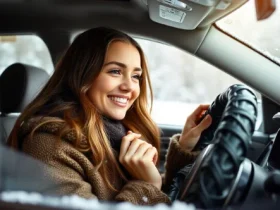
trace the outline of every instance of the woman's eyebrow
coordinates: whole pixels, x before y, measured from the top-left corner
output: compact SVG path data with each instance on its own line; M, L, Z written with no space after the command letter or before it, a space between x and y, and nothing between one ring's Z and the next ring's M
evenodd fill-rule
M104 66L106 66L114 64L119 66L123 68L127 68L127 66L123 63L122 63L115 61L111 61L104 64ZM141 71L142 73L142 69L138 67L136 67L135 66L134 71Z

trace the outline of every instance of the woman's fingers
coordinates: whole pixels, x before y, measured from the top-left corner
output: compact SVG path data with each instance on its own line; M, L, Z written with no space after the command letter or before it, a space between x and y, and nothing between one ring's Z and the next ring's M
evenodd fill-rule
M147 161L147 158L151 158L148 160L154 162L155 165L156 163L158 158L157 154L157 150L150 144L145 141L138 139L141 135L133 133L132 132L128 132L128 136L127 134L122 140L121 148L120 150L119 161L123 164L125 165L136 164L140 161L144 162ZM146 156L144 155L150 150L151 150L155 153L152 157ZM142 158L145 156L145 159ZM150 154L151 152L147 153Z
M196 108L192 114L188 117L186 122L181 136L179 140L180 145L184 148L191 151L199 139L200 136L202 131L203 131L210 126L212 122L212 117L208 114L200 123L199 120L204 113L209 108L209 104L202 104Z
M126 169L133 178L138 180L142 180L152 184L159 189L161 189L162 183L162 178L155 164L158 158L158 153L155 147L145 141L139 139L137 138L141 137L134 134L129 132L122 140L121 149L119 158L120 162Z
M193 130L194 135L199 136L200 136L202 132L210 126L212 122L212 117L208 114Z
M158 158L158 152L156 148L154 146L153 148L155 152L155 155L153 157L153 163L156 165Z
M131 161L135 163L142 159L144 155L148 149L154 147L150 144L146 143L142 143L137 149L133 155L131 159L133 160Z
M130 159L136 152L141 145L146 143L145 142L145 141L137 139L136 139L132 141L128 148L124 158L126 159Z
M122 161L124 157L125 153L126 154L129 147L132 141L141 137L141 135L140 134L132 133L132 132L122 138L121 146L120 149L119 160Z
M156 164L158 157L158 153L156 148L154 147L150 148L149 148L146 152L143 157L144 160L151 161L149 160L153 161L154 164Z
M188 132L193 128L196 126L197 126L197 120L198 122L204 112L208 109L209 105L203 104L201 105L200 105L194 110L192 114L188 116L187 120L184 127L184 132Z
M142 143L138 148L135 153L134 155L138 157L142 157L146 152L148 149L153 147L151 144L147 143Z
M201 114L209 108L209 104L202 104L198 106L190 116L190 118L193 118L191 119L196 120L199 116L200 118Z

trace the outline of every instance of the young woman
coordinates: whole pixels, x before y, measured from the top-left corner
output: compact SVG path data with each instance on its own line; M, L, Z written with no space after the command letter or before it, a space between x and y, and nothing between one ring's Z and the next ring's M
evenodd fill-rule
M135 40L122 32L108 28L100 27L86 31L77 37L59 62L51 78L43 89L25 110L19 118L9 138L8 144L46 163L49 167L49 175L58 185L57 193L64 195L76 194L86 198L95 198L108 201L127 201L136 204L151 205L159 203L171 203L166 194L162 191L163 186L167 189L177 171L185 165L194 162L198 152L191 152L203 130L211 124L211 116L207 117L197 125L197 121L209 105L201 105L188 117L185 126L181 135L176 135L171 138L165 166L167 170L162 178L157 168L160 139L159 129L150 117L147 95L153 96L145 58L142 50Z

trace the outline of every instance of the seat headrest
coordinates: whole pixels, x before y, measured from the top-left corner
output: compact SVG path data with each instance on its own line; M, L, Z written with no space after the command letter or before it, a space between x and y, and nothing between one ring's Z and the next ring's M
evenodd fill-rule
M23 110L32 100L39 92L46 83L50 77L47 72L42 69L32 66L24 64L19 63L15 63L6 68L0 77L0 82L1 86L0 87L1 105L0 107L2 114L15 113L19 113L23 111Z

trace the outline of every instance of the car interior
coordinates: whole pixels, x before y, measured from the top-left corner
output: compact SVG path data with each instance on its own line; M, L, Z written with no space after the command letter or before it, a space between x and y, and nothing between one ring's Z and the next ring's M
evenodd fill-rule
M40 38L47 47L53 70L56 63L65 50L70 45L74 35L90 28L101 26L111 27L123 31L136 38L174 47L215 67L221 71L241 81L241 85L230 85L226 90L221 89L218 96L212 100L208 111L217 117L214 124L201 137L197 149L202 151L194 165L185 167L174 181L173 190L170 195L174 202L181 202L187 208L190 203L201 209L225 208L256 209L268 205L272 209L280 206L280 160L278 152L280 152L280 82L280 62L274 59L219 27L217 22L250 2L249 0L39 0L0 0L0 47L5 37L12 40L16 36L33 34ZM31 101L52 75L43 68L27 62L16 61L7 66L1 66L0 85L0 129L0 209L88 209L84 206L73 206L63 203L62 198L44 195L44 189L52 186L51 181L42 179L41 163L24 154L13 151L4 145L18 116ZM170 137L182 131L184 125L160 124L161 134L160 172L164 172L164 161ZM257 21L263 21L280 9L280 1L268 0L254 0ZM106 201L93 209L121 208ZM20 192L26 192L25 196L8 196L10 192ZM41 197L32 201L32 192L37 192ZM7 60L10 54L6 55L0 51L0 57ZM22 50L25 57L30 56L27 48ZM168 60L172 63L174 54L170 53ZM177 207L173 205L163 207L169 209ZM88 206L97 204L84 201ZM219 80L214 75L209 80ZM138 207L130 206L131 210ZM274 27L280 27L279 22ZM174 68L174 74L178 74ZM259 94L257 99L255 92Z

